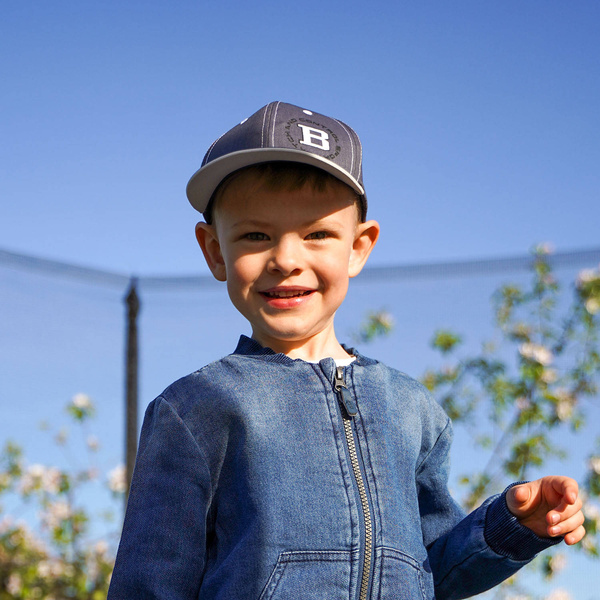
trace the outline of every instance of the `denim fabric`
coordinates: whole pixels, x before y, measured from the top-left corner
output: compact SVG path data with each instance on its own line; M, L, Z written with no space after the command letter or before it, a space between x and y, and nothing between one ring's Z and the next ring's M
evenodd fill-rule
M123 531L108 600L143 599L193 600L353 600L359 598L366 547L365 520L343 424L345 417L334 388L335 362L330 358L314 364L276 354L243 335L234 353L174 383L147 408ZM466 518L447 491L448 453L452 436L449 418L418 382L352 350L358 359L344 370L345 382L359 408L351 424L374 533L366 598L380 600L461 599L493 586L516 571L542 549L556 542L538 538L508 513L503 495L492 498Z

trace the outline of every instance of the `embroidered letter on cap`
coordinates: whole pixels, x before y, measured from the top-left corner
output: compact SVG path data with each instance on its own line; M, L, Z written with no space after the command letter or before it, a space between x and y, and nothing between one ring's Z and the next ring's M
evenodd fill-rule
M330 149L329 141L329 135L324 131L317 129L299 123L297 124L302 130L303 136L299 143L301 144L311 146L327 151Z

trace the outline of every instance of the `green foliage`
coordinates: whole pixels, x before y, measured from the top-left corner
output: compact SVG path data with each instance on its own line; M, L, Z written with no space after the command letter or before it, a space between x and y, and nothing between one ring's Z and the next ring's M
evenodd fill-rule
M442 352L442 354L446 354L457 348L462 340L461 337L450 331L442 330L438 330L434 335L432 342L432 346Z
M27 600L38 598L57 600L72 598L83 600L100 600L105 598L115 558L108 541L90 538L91 517L77 499L82 487L95 482L100 477L96 468L89 468L66 470L40 464L27 464L22 448L9 441L0 455L0 497L4 503L13 505L12 512L0 506L2 517L0 524L0 599ZM93 404L88 397L80 394L74 397L67 407L67 412L78 428L83 426L94 414ZM14 515L20 515L32 508L35 518L27 520L16 520ZM98 445L94 437L88 437L87 447L91 454ZM66 435L63 430L55 440L61 446L66 443ZM116 484L114 472L106 483L115 488Z
M375 311L369 313L359 329L358 333L354 334L353 337L357 343L368 343L373 341L377 338L387 335L393 330L394 324L392 316L386 311L382 309Z
M580 273L571 290L571 300L567 301L553 274L548 247L540 246L533 251L531 284L525 288L511 283L503 286L492 296L498 337L493 344L484 344L481 352L474 356L459 356L461 336L448 330L436 331L431 344L442 354L443 366L423 373L422 382L434 394L453 420L475 428L474 442L489 459L481 472L463 474L459 481L464 488L465 509L472 509L491 494L500 491L510 481L526 479L531 472L543 467L550 457L566 457L566 452L556 444L557 433L563 430L579 431L586 423L584 404L597 399L600 365L599 335L600 327L600 270L585 270ZM600 440L599 447L589 458L587 476L582 484L585 506L587 536L579 546L590 556L598 556L598 536L600 532ZM542 572L550 578L557 570L556 554L549 553L542 561Z

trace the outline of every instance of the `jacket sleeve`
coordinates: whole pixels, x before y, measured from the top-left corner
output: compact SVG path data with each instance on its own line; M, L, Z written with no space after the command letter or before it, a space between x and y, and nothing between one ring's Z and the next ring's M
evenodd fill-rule
M186 425L167 401L159 397L149 405L144 420L122 534L107 600L154 599L185 600L197 599L205 563L207 513L210 502L210 478L202 452Z
M506 492L490 498L466 517L450 495L447 486L449 463L449 452L452 436L451 424L449 420L418 469L417 482L423 534L434 579L436 600L452 600L470 597L493 587L512 575L535 557L537 553L559 542L562 538L541 538L520 523L510 512L506 504Z

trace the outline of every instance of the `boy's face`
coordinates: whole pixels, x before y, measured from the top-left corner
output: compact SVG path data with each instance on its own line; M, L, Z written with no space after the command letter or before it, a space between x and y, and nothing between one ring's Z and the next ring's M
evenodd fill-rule
M379 229L374 221L359 224L353 194L344 184L329 183L324 191L314 191L310 185L294 191L275 191L264 185L254 174L243 175L228 186L217 206L214 225L198 224L197 236L211 270L216 278L227 282L228 293L234 305L251 324L253 339L277 352L312 358L341 354L333 329L333 318L347 291L349 278L359 273L376 241Z

